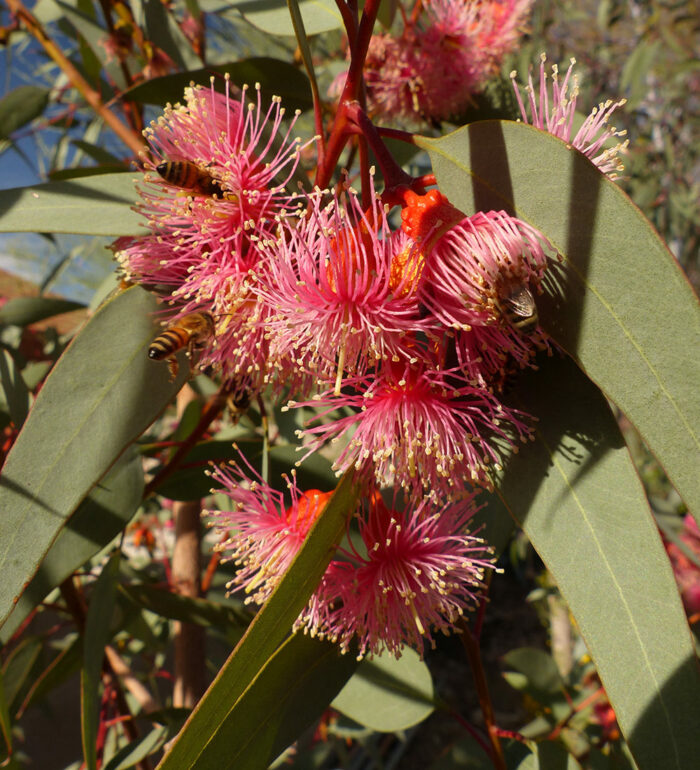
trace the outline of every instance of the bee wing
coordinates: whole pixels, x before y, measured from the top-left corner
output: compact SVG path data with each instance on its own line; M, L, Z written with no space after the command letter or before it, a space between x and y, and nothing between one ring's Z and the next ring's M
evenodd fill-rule
M504 302L514 314L524 317L529 317L537 312L537 306L533 295L527 286L517 286L505 297Z

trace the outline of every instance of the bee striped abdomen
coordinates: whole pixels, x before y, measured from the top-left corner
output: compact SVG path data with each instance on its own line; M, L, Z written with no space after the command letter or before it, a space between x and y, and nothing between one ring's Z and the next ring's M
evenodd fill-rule
M188 345L191 335L186 329L178 328L165 329L166 330L156 338L152 342L148 350L148 358L155 360L162 360L167 357L176 353Z
M157 165L155 170L168 183L181 188L205 195L222 195L223 191L218 181L211 176L207 170L203 169L193 162L184 160L164 161Z

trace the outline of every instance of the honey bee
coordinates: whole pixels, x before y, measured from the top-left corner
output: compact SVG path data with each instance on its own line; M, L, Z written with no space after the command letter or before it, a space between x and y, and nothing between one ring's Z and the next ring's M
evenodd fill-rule
M148 350L148 357L153 360L166 360L170 374L170 381L174 381L177 375L179 367L176 355L179 351L186 348L189 356L196 349L203 346L209 338L213 336L215 331L214 319L208 312L190 314L169 324L162 333L153 340Z
M533 334L538 324L538 313L535 299L527 284L518 282L513 282L505 285L500 293L499 299L503 315L510 325L526 335Z
M204 195L218 195L223 197L224 192L218 181L205 169L190 161L182 160L161 161L155 168L158 174L169 184Z

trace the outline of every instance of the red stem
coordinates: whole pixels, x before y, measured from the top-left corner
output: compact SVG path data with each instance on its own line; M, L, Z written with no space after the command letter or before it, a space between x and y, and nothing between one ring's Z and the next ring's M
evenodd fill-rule
M461 631L460 638L468 658L472 672L490 744L490 756L496 770L507 770L505 760L499 738L499 729L496 724L488 686L478 643L466 622L463 620L458 624Z
M315 185L321 188L327 188L332 176L348 138L348 119L344 108L347 103L357 100L360 95L363 81L362 72L370 41L380 4L380 0L366 0L364 8L355 40L350 44L351 56L350 66L332 131L326 147L326 155L323 163L318 164Z

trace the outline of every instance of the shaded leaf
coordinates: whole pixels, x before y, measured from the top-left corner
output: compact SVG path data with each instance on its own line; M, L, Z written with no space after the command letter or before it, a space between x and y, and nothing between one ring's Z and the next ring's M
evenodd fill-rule
M22 426L26 418L29 407L30 395L21 373L12 356L5 350L0 350L0 387L2 387L12 421L18 429Z
M48 104L50 90L48 89L32 85L23 85L12 90L0 100L0 138L9 138L12 133L41 115Z
M266 57L253 57L229 63L155 78L138 85L125 92L124 97L136 102L163 106L168 102L175 103L183 99L184 89L192 82L209 87L212 74L217 73L223 75L228 72L233 83L240 87L246 84L260 83L263 95L268 103L273 95L278 96L282 99L282 105L288 110L307 110L312 108L311 92L308 79L299 69L284 61ZM225 78L214 78L214 87L222 93L225 88Z
M333 553L345 530L347 518L356 508L358 491L350 474L346 474L313 526L300 550L280 583L262 608L204 696L200 701L173 746L158 767L162 770L179 770L184 767L193 768L226 767L231 746L228 736L230 731L235 729L235 720L232 716L237 702L286 636L320 580Z
M517 765L517 770L581 770L581 765L566 749L562 744L552 741L543 741L533 746L533 752Z
M2 733L5 746L8 754L12 752L12 723L9 712L9 708L7 700L5 696L4 676L0 671L0 729Z
M111 623L117 588L117 581L120 563L120 553L117 549L112 555L102 571L94 587L87 613L84 637L84 662L81 674L81 729L84 759L88 770L96 770L97 766L96 744L98 727L101 673L105 649L112 636Z
M542 231L563 257L563 265L553 265L546 280L548 296L539 300L541 325L625 413L653 451L692 512L700 518L700 475L697 471L700 423L700 405L696 384L700 379L700 307L684 273L657 234L628 197L584 156L555 137L523 124L486 121L469 125L437 140L417 137L416 142L428 151L442 191L464 211L505 209Z
M0 641L6 642L33 608L54 588L89 559L105 547L117 534L123 530L138 508L143 495L144 483L141 457L129 449L103 480L96 485L70 518L59 534L0 631Z
M0 508L2 515L0 563L3 579L0 589L0 612L3 622L22 591L34 574L68 518L129 444L149 425L175 394L186 377L184 370L175 384L168 381L168 373L147 358L147 349L154 335L154 325L150 315L157 306L155 299L145 291L135 287L119 294L101 308L74 339L48 376L6 461L0 481Z
M538 418L536 443L508 460L498 491L513 518L520 524L555 579L582 633L623 731L641 770L691 767L700 750L700 733L691 726L700 723L700 681L687 623L670 565L638 478L606 399L569 359L556 358L540 361L540 370L520 377L518 406Z
M358 664L353 655L341 655L336 645L311 638L304 634L298 633L289 638L267 662L255 680L238 701L231 713L226 734L228 753L213 765L206 752L195 767L240 767L249 770L265 770L269 764L327 709L329 703L352 674Z
M113 756L111 760L104 766L104 770L126 770L160 749L167 739L169 731L167 727L160 726L153 729L147 734L125 746Z
M25 685L42 650L42 641L36 637L29 637L22 640L12 651L10 656L3 666L3 681L4 693L8 707L12 707L15 700Z
M24 326L58 315L86 307L81 303L58 298L42 297L19 297L11 299L0 308L0 324Z
M405 647L399 659L385 655L362 661L354 675L331 704L334 708L361 725L380 732L392 732L410 728L427 718L435 708L432 677L428 668L415 651Z
M143 218L131 209L137 198L133 173L115 173L86 178L79 182L55 182L27 187L0 190L0 232L35 232L70 233L113 236L143 234L147 233Z
M22 714L32 705L39 702L51 691L65 681L81 668L83 657L83 645L81 636L75 634L69 644L56 655L47 667L36 676L25 698L18 711L17 718L21 718Z
M222 630L228 626L243 630L248 626L254 616L252 612L235 606L225 605L203 599L187 597L146 584L134 584L119 587L130 599L146 609L171 619L178 620L204 626L214 626Z

